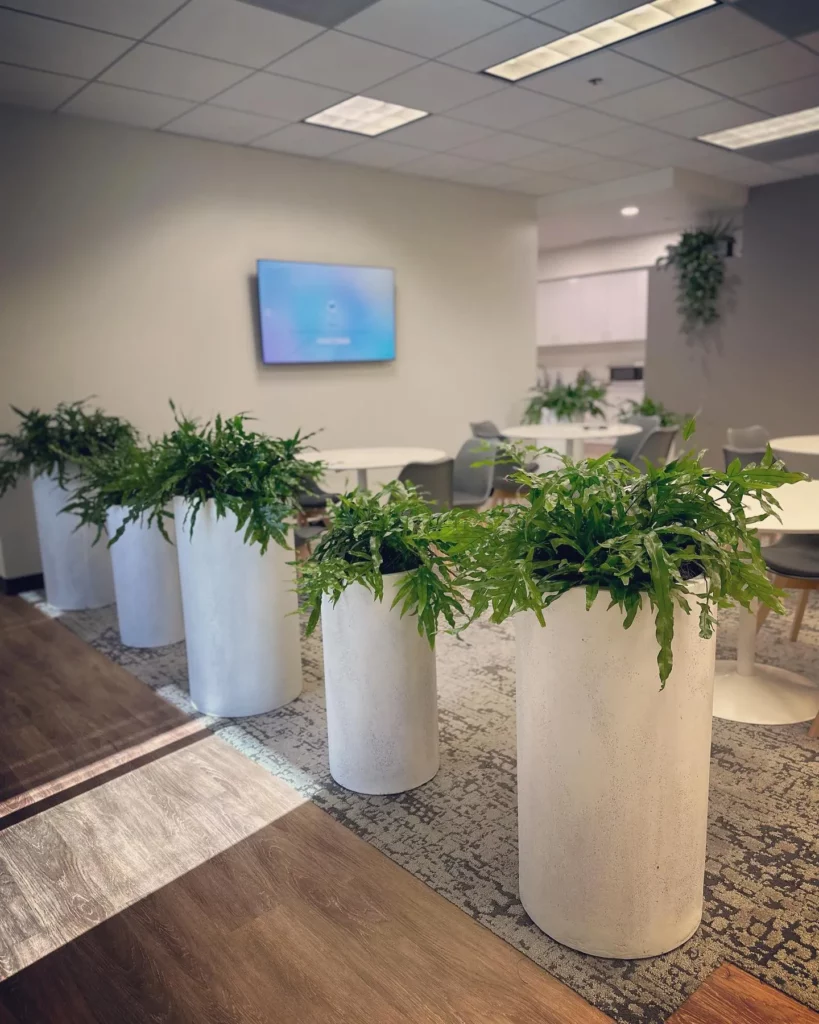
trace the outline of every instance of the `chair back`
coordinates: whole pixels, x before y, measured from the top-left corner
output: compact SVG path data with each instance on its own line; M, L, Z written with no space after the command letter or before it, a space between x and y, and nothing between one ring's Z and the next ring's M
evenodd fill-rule
M770 433L765 427L757 425L747 427L727 429L727 447L741 450L751 450L762 449L763 453L770 438Z
M758 465L765 454L765 448L740 448L728 446L723 446L723 450L726 469L734 459L739 459L742 468L752 463Z
M641 432L617 438L614 448L614 454L617 458L633 462L635 454L651 432L659 428L660 424L660 417L655 415L651 416L633 415L624 422L640 426Z
M640 468L644 470L646 461L653 465L660 466L665 464L672 444L679 428L675 426L668 427L657 427L647 435L642 444L634 454L630 461Z
M494 462L497 454L498 443L473 437L462 445L454 461L454 490L487 501L492 492L495 468ZM473 465L476 463L489 463L484 465Z
M403 468L398 476L398 480L404 483L412 483L421 493L422 497L439 511L451 508L453 498L454 459L448 458L429 463L410 463Z
M469 424L472 432L473 437L491 440L503 439L503 436L496 424L492 421L482 421Z

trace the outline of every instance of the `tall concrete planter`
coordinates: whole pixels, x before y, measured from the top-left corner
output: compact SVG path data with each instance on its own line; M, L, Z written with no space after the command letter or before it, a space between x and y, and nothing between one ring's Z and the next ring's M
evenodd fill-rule
M416 616L403 616L390 607L405 574L384 576L384 599L379 603L363 585L355 584L345 590L335 607L327 596L321 605L330 770L334 779L345 788L365 794L392 794L412 789L429 781L439 768L436 676L435 655L427 640L418 633Z
M164 539L156 525L149 526L141 521L128 524L119 540L110 548L121 640L127 647L150 648L177 643L184 639L184 631L177 555L175 546ZM114 537L127 515L127 509L114 505L107 512L107 530L109 537ZM173 540L174 523L168 520L166 531Z
M715 650L715 640L700 639L695 603L689 616L677 608L673 649L675 669L660 692L653 615L646 603L629 630L623 630L621 612L601 594L589 612L585 612L585 592L581 587L565 594L546 611L544 628L530 611L516 616L520 891L524 909L541 929L561 943L590 954L617 959L661 955L681 944L697 930L702 914Z
M302 690L299 625L294 587L293 569L286 562L294 560L294 552L272 542L263 556L258 544L245 544L233 512L217 519L214 502L209 501L200 509L191 537L190 522L186 522L187 500L176 497L174 506L191 699L200 711L230 718L264 713L292 701Z
M97 608L113 603L115 599L110 554L104 542L94 544L97 532L91 525L78 526L79 518L72 513L62 513L62 508L70 501L70 493L59 484L56 474L32 475L33 499L47 601L57 608L65 611ZM77 473L76 468L69 468L67 476L68 484Z

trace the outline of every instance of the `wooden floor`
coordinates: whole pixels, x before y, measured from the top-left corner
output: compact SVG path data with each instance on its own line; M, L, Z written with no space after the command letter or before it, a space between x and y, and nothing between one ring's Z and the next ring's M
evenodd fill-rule
M766 985L730 964L723 964L705 982L698 990L670 1019L669 1024L819 1024L819 1015L772 988Z
M160 748L204 731L200 725L156 695L153 691L72 634L58 622L48 619L21 599L2 597L0 601L0 822L20 810L78 786Z

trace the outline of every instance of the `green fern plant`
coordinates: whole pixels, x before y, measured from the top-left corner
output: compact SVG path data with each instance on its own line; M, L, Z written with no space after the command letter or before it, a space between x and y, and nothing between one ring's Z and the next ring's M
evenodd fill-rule
M635 416L641 416L646 417L657 416L662 427L676 426L681 424L688 418L671 411L661 402L645 397L642 401L628 400L621 409L619 418L623 421Z
M747 516L743 502L749 495L757 499L765 514L775 514L778 505L770 490L805 478L803 474L787 472L769 450L759 466L741 467L737 459L723 472L703 467L700 455L690 451L663 467L648 466L646 473L610 455L578 462L561 456L561 468L545 473L518 472L513 476L528 489L517 504L496 507L484 512L452 512L443 525L443 543L460 569L457 584L470 590L473 617L489 611L493 622L501 622L521 610L532 610L543 625L547 608L571 588L585 587L587 609L602 595L621 610L626 630L646 602L654 611L661 689L671 673L675 605L689 612L692 599L699 607L700 636L712 636L717 608L738 604L748 609L755 599L781 613L781 593L769 580L754 526L763 516ZM509 453L521 466L533 451L514 446ZM695 578L703 591L693 594L690 583ZM692 422L683 430L686 441L691 436Z
M443 549L442 526L448 513L434 513L412 485L393 482L376 493L356 491L340 497L328 510L329 529L319 539L309 559L298 564L301 570L299 590L310 610L306 631L311 634L320 620L322 600L326 594L335 605L347 588L355 584L363 585L381 602L384 596L384 576L396 573L406 573L391 607L399 607L401 615L416 615L418 632L433 646L441 621L455 629L457 617L465 614L460 594L454 584L452 567Z

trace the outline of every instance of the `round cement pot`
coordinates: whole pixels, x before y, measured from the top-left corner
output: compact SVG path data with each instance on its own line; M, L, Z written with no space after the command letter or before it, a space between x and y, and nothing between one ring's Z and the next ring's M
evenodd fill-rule
M31 475L35 514L47 601L56 608L67 611L89 609L112 604L115 599L110 555L103 537L95 544L97 529L89 525L78 526L79 518L72 513L61 513L62 508L69 502L71 481L77 474L77 469L69 469L67 479L69 490L59 485L56 474Z
M263 556L259 544L245 544L234 513L228 511L225 517L217 518L214 502L209 501L199 510L191 536L187 500L176 497L174 505L191 700L201 712L224 717L239 717L260 714L288 703L300 694L302 685L299 624L297 606L292 567L286 563L295 559L294 550L271 543Z
M151 648L177 643L184 639L184 631L177 555L174 545L166 541L156 525L147 525L142 521L129 523L120 538L110 548L121 640L125 646ZM128 513L123 506L113 506L107 512L107 531L109 537L114 537ZM173 540L174 534L174 521L168 519L165 529Z
M695 600L690 615L676 609L673 670L664 690L660 691L653 615L647 601L628 630L623 629L621 613L602 592L587 613L584 588L566 592L545 613L545 628L530 611L517 615L517 721L520 887L522 904L533 921L552 938L582 952L610 958L638 958L666 953L694 934L702 916L715 652L715 639L700 639Z
M405 574L384 576L384 600L379 603L365 587L357 583L346 589L335 606L325 597L322 609L322 626L330 771L334 779L345 788L365 794L392 794L412 789L429 781L439 769L436 672L435 652L418 632L416 616L402 616L391 605Z

